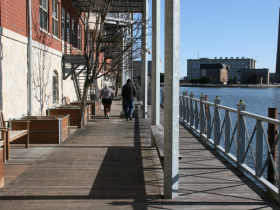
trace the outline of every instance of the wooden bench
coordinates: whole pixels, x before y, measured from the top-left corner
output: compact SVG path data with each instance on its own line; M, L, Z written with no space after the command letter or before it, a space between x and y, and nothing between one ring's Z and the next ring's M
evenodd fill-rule
M69 105L70 103L70 98L67 96L65 96L62 100L62 105Z
M162 125L150 125L152 134L152 141L154 141L155 146L161 163L163 170L164 168L164 129ZM181 155L179 153L179 159L181 159Z
M2 110L0 110L0 130L2 134L2 139L6 140L5 141L5 145L4 152L5 154L3 160L5 162L10 159L10 142L11 142L21 137L26 135L26 148L29 148L29 125L30 121L15 120L9 121L4 121L4 116ZM16 121L17 122L23 123L23 129L21 130L11 130L11 129L6 127L6 123L10 122L11 123ZM3 139L3 134L5 134L4 138Z
M0 140L0 187L1 189L4 185L4 166L3 164L5 155L4 151L5 153L5 142L4 140Z

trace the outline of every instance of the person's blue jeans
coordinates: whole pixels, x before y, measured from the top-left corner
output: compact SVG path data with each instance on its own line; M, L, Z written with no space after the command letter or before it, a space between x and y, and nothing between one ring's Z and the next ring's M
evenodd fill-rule
M129 116L133 116L134 106L134 101L133 100L131 101L125 101L125 107L126 113L126 117L129 118Z

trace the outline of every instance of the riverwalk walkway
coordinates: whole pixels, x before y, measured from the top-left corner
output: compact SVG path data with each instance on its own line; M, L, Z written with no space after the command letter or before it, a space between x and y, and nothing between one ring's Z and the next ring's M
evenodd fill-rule
M93 116L89 123L82 129L72 130L72 134L66 141L59 145L31 145L29 149L25 149L23 145L11 145L11 160L5 164L5 186L0 191L0 209L77 209L81 210L88 209L130 209L134 210L159 209L280 209L280 205L274 201L271 197L238 171L209 146L195 137L180 125L180 153L183 157L180 161L179 188L179 197L172 200L162 199L163 190L163 172L155 149L150 147L151 136L150 129L150 118L145 119L137 117L131 121L119 117L122 108L121 101L114 100L112 107L111 118L105 119L102 112L97 116ZM161 119L163 124L163 110L161 110Z

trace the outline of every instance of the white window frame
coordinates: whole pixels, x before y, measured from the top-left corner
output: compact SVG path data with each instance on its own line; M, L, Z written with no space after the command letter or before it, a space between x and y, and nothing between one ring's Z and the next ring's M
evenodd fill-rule
M78 32L77 36L78 42L78 48L80 51L82 47L81 36L81 26L82 25L78 24Z
M59 2L56 0L52 0L52 31L53 29L52 34L55 35L57 37L59 37Z
M40 29L42 29L46 31L48 31L48 0L39 0L39 21ZM44 4L45 2L45 6Z

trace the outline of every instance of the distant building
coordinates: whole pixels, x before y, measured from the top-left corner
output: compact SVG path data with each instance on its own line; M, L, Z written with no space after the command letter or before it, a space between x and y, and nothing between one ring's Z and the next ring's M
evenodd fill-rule
M133 61L133 76L136 80L138 77L141 77L141 61Z
M265 69L241 69L240 71L241 75L240 84L250 84L251 82L251 76L255 73L257 73L260 85L261 84L269 84L269 69L263 68Z
M240 69L253 69L257 68L257 61L253 59L241 57L242 58L236 57L237 58L229 57L231 58L226 57L224 58L220 57L220 58L215 57L215 59L204 58L194 59L188 59L187 62L187 75L188 79L200 78L200 64L206 64L221 63L225 64L229 66L228 73L228 78L233 78L231 77L237 76L237 79L240 80Z
M200 76L203 77L207 76L212 78L214 83L220 83L227 84L228 78L228 66L224 64L217 63L215 64L200 64Z
M133 72L134 78L136 78L140 76L141 76L141 61L133 61ZM148 61L148 76L151 76L152 72L152 61Z

